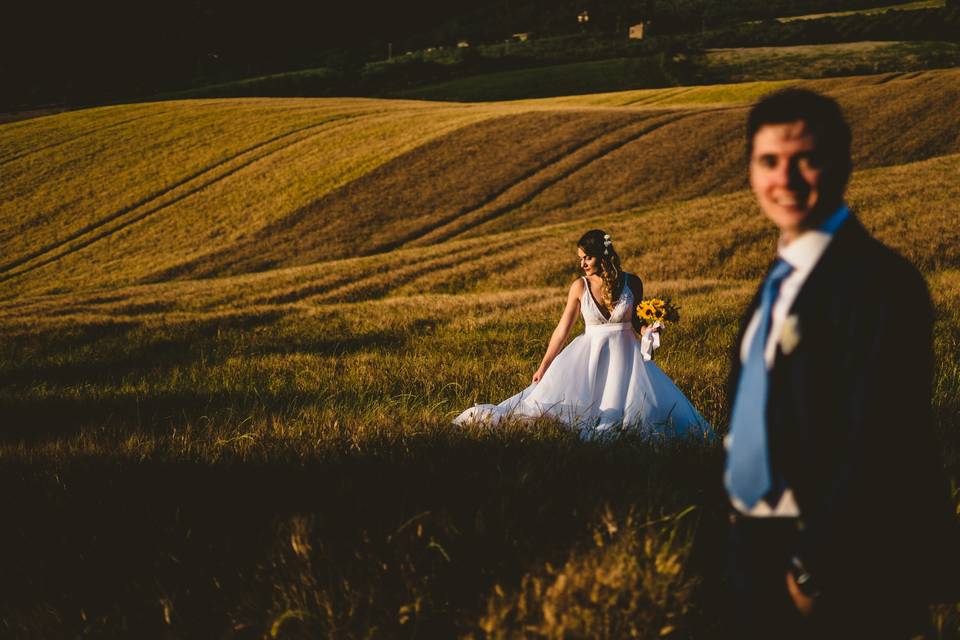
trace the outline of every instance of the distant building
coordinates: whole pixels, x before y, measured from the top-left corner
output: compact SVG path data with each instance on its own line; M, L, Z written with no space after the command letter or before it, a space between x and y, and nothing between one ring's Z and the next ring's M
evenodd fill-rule
M643 21L641 22L630 26L629 31L629 39L643 39L648 33L650 21Z
M522 32L520 33L516 33L512 34L512 39L517 41L524 42L528 41L531 35L531 32Z

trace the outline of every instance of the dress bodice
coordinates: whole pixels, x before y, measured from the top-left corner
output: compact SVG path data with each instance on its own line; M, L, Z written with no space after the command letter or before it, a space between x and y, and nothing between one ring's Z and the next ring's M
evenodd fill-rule
M604 317L590 290L589 283L586 277L583 277L584 285L584 292L581 298L581 312L586 326L603 324L631 322L635 303L633 293L626 279L620 296L611 311L609 319Z

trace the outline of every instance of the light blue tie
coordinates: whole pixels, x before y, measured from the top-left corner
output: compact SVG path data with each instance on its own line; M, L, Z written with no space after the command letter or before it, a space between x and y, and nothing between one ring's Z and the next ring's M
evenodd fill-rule
M782 282L793 270L793 266L779 258L770 271L763 285L759 307L760 319L750 345L747 357L742 367L730 425L732 440L727 461L726 483L729 495L737 498L748 508L752 508L770 490L772 483L767 438L766 417L768 374L764 356L770 324L772 306L777 297Z

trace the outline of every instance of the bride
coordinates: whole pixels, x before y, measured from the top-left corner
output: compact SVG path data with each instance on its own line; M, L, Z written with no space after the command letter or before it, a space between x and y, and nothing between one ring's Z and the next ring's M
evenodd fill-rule
M476 422L498 423L503 418L533 419L543 417L554 418L580 431L585 438L622 429L638 429L645 433L674 436L705 435L710 427L674 383L654 362L644 359L637 331L641 324L635 312L636 304L642 299L643 287L639 277L622 271L619 258L608 235L603 230L590 230L577 242L580 267L585 274L571 285L564 311L529 387L497 405L480 404L465 411L453 421L461 425ZM576 319L578 309L584 320L585 332L563 348Z

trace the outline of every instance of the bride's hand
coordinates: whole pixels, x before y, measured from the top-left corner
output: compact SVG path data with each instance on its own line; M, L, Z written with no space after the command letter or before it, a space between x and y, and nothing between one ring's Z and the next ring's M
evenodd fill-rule
M652 332L659 332L663 326L651 325L645 325L641 327L641 335L645 335Z
M538 369L533 375L532 379L532 383L538 383L542 378L545 372L542 370Z

